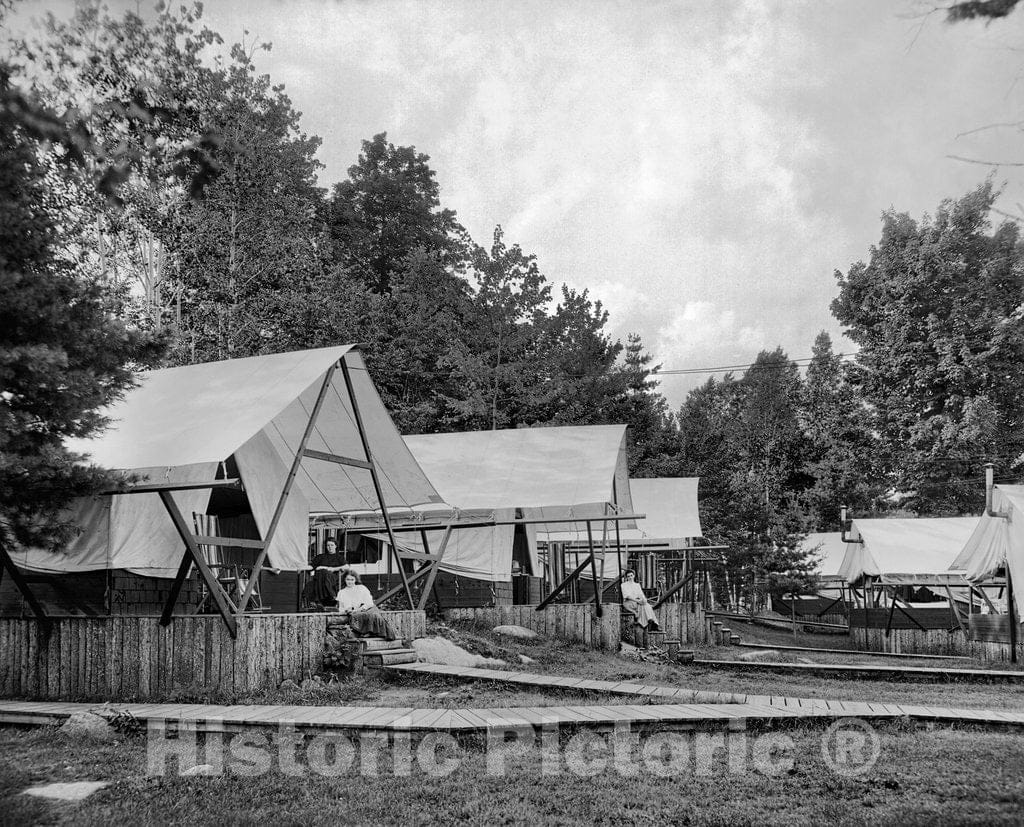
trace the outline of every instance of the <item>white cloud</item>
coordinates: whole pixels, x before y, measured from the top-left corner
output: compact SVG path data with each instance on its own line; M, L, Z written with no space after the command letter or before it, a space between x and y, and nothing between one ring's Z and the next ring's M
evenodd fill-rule
M668 324L658 330L655 341L659 359L666 361L666 367L680 369L711 366L704 361L709 353L717 353L734 359L763 346L767 335L760 327L741 323L735 310L718 308L713 302L697 301L686 303L682 309L676 312Z

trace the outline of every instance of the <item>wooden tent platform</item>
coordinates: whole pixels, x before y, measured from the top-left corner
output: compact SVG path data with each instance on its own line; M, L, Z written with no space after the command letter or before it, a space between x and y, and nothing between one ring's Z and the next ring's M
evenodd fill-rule
M899 666L856 664L810 664L764 661L694 660L693 665L715 668L745 670L762 670L847 678L874 679L902 679L977 682L1024 682L1024 670L997 670Z
M734 694L675 687L583 679L521 672L415 663L384 667L389 671L436 675L463 679L492 680L539 688L604 692L611 694L641 696L694 704L784 710L792 713L792 717L857 717L874 719L901 718L946 723L969 723L1000 727L1024 728L1024 712L1018 712L954 708L941 708L902 704L837 701L778 696ZM750 719L758 719L755 714Z

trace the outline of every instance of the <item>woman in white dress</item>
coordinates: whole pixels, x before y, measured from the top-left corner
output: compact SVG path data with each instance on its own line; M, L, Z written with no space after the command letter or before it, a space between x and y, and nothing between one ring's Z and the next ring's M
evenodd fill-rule
M342 585L337 596L337 605L339 614L346 616L354 632L364 636L378 636L390 641L397 639L397 635L381 612L376 608L370 590L360 583L358 574L350 569L342 570Z
M635 615L637 625L655 631L661 630L657 619L640 584L636 582L636 575L631 569L624 572L621 584L622 607Z

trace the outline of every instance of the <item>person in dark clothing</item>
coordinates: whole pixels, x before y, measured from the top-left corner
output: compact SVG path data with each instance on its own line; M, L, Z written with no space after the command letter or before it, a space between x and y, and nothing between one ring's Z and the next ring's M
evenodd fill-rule
M347 563L345 552L339 552L337 542L333 539L327 539L326 544L326 551L314 557L311 561L313 572L305 587L303 594L307 602L315 606L334 608L337 604L336 599L339 588L339 578L338 573Z

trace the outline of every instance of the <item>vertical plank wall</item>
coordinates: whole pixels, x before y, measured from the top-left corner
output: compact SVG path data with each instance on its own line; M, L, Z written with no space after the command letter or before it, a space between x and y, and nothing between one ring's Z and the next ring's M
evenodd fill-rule
M277 687L285 679L300 681L320 670L327 616L323 614L248 615L239 621L237 638L232 640L220 617L213 616L176 617L166 628L154 617L54 618L48 635L34 619L0 619L0 696L57 699L94 698L129 699L153 697L184 690L211 691L236 694ZM384 612L402 637L419 637L425 635L425 616L422 611Z
M892 629L887 638L884 628L864 628L850 625L850 640L856 647L870 651L912 654L963 655L985 661L1010 662L1010 647L1008 643L970 640L966 634L958 629L952 632L942 629L932 629L924 631L917 629ZM1024 640L1018 646L1018 662L1024 662Z

